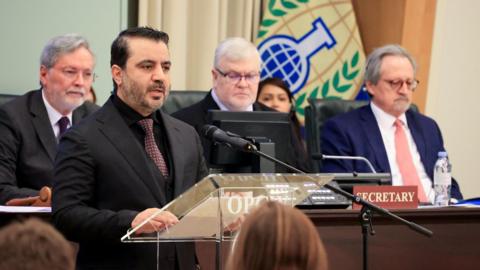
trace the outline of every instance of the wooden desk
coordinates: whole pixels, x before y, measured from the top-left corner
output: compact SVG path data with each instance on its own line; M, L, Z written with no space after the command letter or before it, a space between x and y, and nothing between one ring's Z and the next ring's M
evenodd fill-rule
M422 270L431 269L439 270L444 269L476 269L480 269L480 209L451 207L439 209L392 210L395 214L421 225L433 231L434 235L430 238L415 232L405 225L384 217L374 216L373 221L373 227L376 232L376 236L369 236L369 269L409 270L416 269ZM328 253L330 270L357 270L362 269L362 234L358 219L359 211L353 210L304 210L317 227ZM214 269L214 245L210 243L197 243L197 250L203 269ZM228 253L228 243L223 251ZM251 243L253 249L256 243Z
M434 233L431 239L412 230L408 227L388 218L377 216L373 217L373 225L376 235L369 237L369 269L480 269L480 209L455 208L452 207L441 209L395 210L394 213L408 220L428 228ZM347 210L307 210L306 213L317 227L326 247L329 258L330 270L341 269L362 269L362 239L361 230L358 220L359 211Z

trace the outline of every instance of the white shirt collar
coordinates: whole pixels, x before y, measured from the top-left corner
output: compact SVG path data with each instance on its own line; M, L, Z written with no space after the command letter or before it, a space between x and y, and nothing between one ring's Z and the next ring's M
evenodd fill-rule
M370 106L380 128L386 130L393 127L394 123L397 118L389 114L384 111L372 102L370 102ZM408 127L405 113L403 113L398 119L402 121L403 125L406 127Z
M230 111L220 100L216 93L216 89L214 87L211 92L212 96L212 97L218 106L219 106L220 110L225 111ZM245 111L253 111L253 104L250 104Z
M63 117L64 116L55 109L53 107L48 101L45 96L44 90L42 88L42 95L43 101L45 105L49 119L50 122L53 129L55 130L57 123L61 117ZM72 117L73 113L71 112L65 117L68 117L69 121L69 123L68 127L70 127L72 123Z

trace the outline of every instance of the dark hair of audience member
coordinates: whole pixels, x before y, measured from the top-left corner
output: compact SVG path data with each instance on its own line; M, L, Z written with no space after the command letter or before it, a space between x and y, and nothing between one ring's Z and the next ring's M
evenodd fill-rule
M234 246L227 263L227 270L325 270L328 266L326 252L316 229L313 224L307 216L299 210L273 201L269 201L261 205L250 214L246 218L234 243Z
M11 270L71 270L75 269L75 257L74 250L70 243L51 225L36 218L32 218L22 222L14 222L4 227L0 231L0 269Z

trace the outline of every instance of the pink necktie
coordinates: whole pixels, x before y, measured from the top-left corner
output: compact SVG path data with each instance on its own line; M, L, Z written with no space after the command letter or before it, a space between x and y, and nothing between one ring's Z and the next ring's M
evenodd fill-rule
M418 197L421 202L426 202L430 201L427 198L414 164L413 160L408 144L407 138L405 134L401 120L397 119L394 124L396 128L395 133L395 140L396 156L397 164L399 168L404 184L405 185L414 186L418 186Z
M166 164L165 160L156 143L153 132L153 119L147 118L139 121L138 123L142 128L145 132L145 137L144 141L145 145L145 149L148 155L154 162L162 174L164 176L168 176L168 168Z

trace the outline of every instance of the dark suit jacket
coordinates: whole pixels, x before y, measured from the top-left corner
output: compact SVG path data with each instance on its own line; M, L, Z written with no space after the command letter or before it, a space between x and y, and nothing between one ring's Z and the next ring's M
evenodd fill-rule
M42 98L42 94L41 90L34 90L9 102L0 107L0 205L11 199L38 195L38 190L44 186L51 186L53 177L53 167L57 144L55 136L48 117L47 111ZM99 107L90 103L86 103L73 111L73 125L77 124L80 120L98 109Z
M214 100L210 90L210 93L202 100L190 106L173 113L172 116L189 124L195 128L199 132L202 127L208 123L207 115L209 110L220 110L220 109ZM310 164L305 154L305 151L299 148L304 146L293 134L293 122L292 125L292 144L291 155L286 162L302 170L308 171L312 170ZM208 163L210 162L210 157L213 142L201 136L202 143L205 157ZM253 105L253 111L272 111L274 110L260 103L256 102Z
M389 164L386 151L379 128L374 115L369 104L347 113L332 118L327 121L324 126L321 135L321 145L322 153L329 155L360 156L367 158L370 161L377 172L390 172ZM411 132L427 174L433 180L433 175L434 167L437 157L438 151L444 151L443 141L440 129L434 120L412 110L408 110L406 114L408 126ZM365 162L327 159L323 161L321 172L371 172L368 166ZM457 198L461 198L462 196L457 183L453 180L452 189L452 197Z
M72 128L62 136L56 160L52 202L53 220L57 228L65 234L67 238L80 244L77 265L82 269L156 269L156 244L130 244L120 243L120 239L129 229L134 218L139 212L152 207L162 208L167 203L165 192L154 179L154 171L149 169L148 158L143 146L138 141L110 99L104 106L87 120ZM173 167L174 194L176 198L208 173L203 157L200 141L192 127L161 112L170 151ZM194 265L194 249L192 244L174 244L180 264L180 269L192 269ZM171 250L172 245L160 244L160 269L174 269L173 265L167 266L176 260L166 250Z

